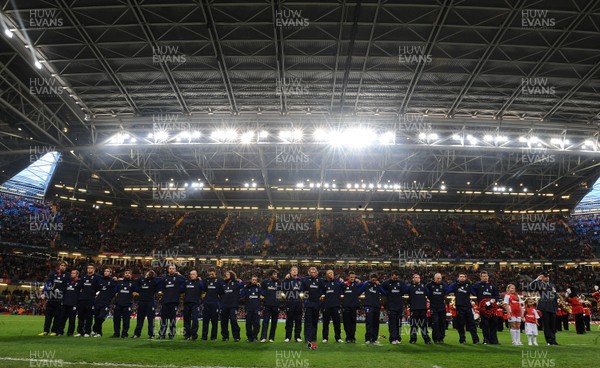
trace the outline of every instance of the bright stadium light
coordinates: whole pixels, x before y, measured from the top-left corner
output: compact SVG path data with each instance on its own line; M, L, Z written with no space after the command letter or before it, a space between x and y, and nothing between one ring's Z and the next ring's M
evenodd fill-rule
M418 138L421 140L425 140L427 137L426 133L422 132L418 134Z
M269 132L265 130L262 130L259 134L259 138L267 138L269 136Z
M161 130L157 132L154 135L154 137L157 142L163 142L169 139L169 135L168 131L164 130Z
M354 147L363 147L371 145L375 141L376 137L375 132L370 129L360 128L354 128L346 130L342 134L342 144L347 146Z
M319 128L314 131L313 136L316 141L323 141L327 140L327 137L328 135L326 130L321 128Z
M10 29L6 28L4 31L4 33L8 38L12 38L13 37L13 33Z
M484 134L483 140L486 142L491 142L493 139L492 135L486 134L485 136Z
M193 131L191 135L193 139L197 139L201 137L201 132L199 131Z
M35 63L35 67L38 69L42 69L42 65L40 61L36 60Z
M295 140L301 140L303 136L303 131L299 129L297 129L292 132L292 138Z
M217 140L223 140L226 136L226 132L223 130L216 130L211 133L211 138Z
M437 140L439 138L437 134L435 133L431 133L428 135L428 139L431 140Z
M249 131L242 134L241 134L240 138L241 142L246 144L251 143L254 137L254 133L253 131Z
M461 135L457 134L453 134L452 137L452 139L457 141L461 141L462 139Z
M390 145L394 144L395 137L395 133L393 132L386 132L382 134L381 134L379 138L379 143L382 145Z
M520 136L518 140L521 143L527 143L528 141L526 137L522 136Z

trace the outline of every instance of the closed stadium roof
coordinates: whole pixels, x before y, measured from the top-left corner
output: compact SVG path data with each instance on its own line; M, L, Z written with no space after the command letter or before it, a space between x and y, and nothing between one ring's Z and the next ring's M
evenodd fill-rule
M489 212L572 210L598 178L598 150L600 42L600 1L345 1L156 1L26 1L4 2L1 9L0 68L1 183L29 165L31 152L56 149L64 155L47 195L127 205L175 205L221 207L368 209L473 210Z

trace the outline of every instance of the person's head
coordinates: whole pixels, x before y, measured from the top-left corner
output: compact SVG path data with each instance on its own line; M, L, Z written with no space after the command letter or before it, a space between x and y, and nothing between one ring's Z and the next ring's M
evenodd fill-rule
M465 273L459 273L458 277L458 281L461 282L465 282L467 279L467 277Z
M481 282L486 283L489 281L489 275L487 271L482 271L480 274L480 278Z
M96 269L95 265L93 264L88 264L87 268L86 271L87 269L87 274L89 275L93 275L95 273Z
M526 299L525 303L526 307L530 307L535 305L535 303L534 299L530 298L529 298L527 299Z
M506 288L506 292L510 294L514 294L516 291L516 286L513 284L508 284Z
M104 269L103 274L104 277L110 277L112 274L112 269L107 267L107 268Z
M124 278L127 279L131 279L132 277L132 271L128 269L127 268L124 272Z
M550 276L549 272L544 272L540 275L542 276L542 281L547 283L548 282L550 281Z
M326 276L327 280L331 281L332 280L334 279L334 271L332 270L327 270L326 272Z
M77 270L72 270L70 274L71 279L77 279L79 276L79 271Z
M176 273L176 266L174 264L170 264L168 267L168 274L172 276L173 275Z
M298 273L298 267L296 266L292 266L290 269L290 276L293 277L297 277Z
M378 277L376 273L372 273L371 275L370 273L370 280L373 284L374 283L378 281Z
M234 271L228 270L230 271L226 271L225 275L225 279L231 281L233 281L237 280L237 276Z
M391 275L391 279L395 281L398 281L399 279L399 271L395 270L393 271L392 271Z
M153 270L150 270L146 272L145 277L145 278L150 279L155 277L155 274Z
M67 263L63 261L62 260L59 264L58 269L59 269L61 273L64 273L65 272L67 267Z
M190 280L194 281L198 279L198 272L196 270L192 270L189 272L189 276Z
M251 278L251 283L254 285L258 284L258 277L254 275Z
M414 274L413 274L412 278L413 284L419 284L421 281L420 275L416 273Z
M310 277L315 278L318 276L318 271L316 267L310 267L308 271L309 271L309 273Z
M278 279L278 272L275 270L271 270L270 272L269 270L269 275L270 279L274 281Z
M356 275L353 271L349 272L348 279L351 283L355 281L356 277Z
M442 281L442 277L441 273L438 273L434 274L434 276L433 281L438 284L440 284Z
M215 269L210 269L208 272L208 277L210 278L214 278L216 277L216 273Z

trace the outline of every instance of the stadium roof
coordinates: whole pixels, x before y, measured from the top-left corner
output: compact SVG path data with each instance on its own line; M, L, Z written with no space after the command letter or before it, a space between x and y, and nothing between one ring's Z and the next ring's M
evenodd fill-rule
M600 1L384 1L380 0L296 1L106 1L80 2L26 0L2 4L0 47L0 183L31 164L30 154L55 149L63 154L48 195L127 205L186 205L214 207L373 209L512 211L572 210L599 176L598 125L600 121Z

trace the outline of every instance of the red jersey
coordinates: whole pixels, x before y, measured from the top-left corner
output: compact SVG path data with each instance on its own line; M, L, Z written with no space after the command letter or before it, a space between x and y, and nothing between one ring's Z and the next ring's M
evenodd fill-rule
M591 316L591 312L590 308L586 307L584 307L584 316Z
M506 294L505 297L505 303L509 306L511 313L512 317L521 317L523 314L521 306L521 300L518 294Z
M539 312L533 307L528 307L530 308L526 308L525 315L525 322L532 323L537 323L537 319L539 318Z
M567 300L572 308L572 313L573 315L578 314L583 314L584 312L583 306L579 298L575 297L571 297L567 298Z
M504 317L504 310L500 308L499 307L496 311L496 316L499 317Z

